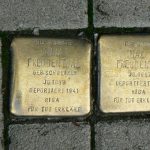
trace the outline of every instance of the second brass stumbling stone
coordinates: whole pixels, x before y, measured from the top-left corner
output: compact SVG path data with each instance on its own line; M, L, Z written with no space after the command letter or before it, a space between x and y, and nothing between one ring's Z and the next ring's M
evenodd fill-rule
M101 75L101 80L100 93L101 97L100 104L100 109L104 112L108 113L123 112L139 112L150 111L150 54L150 36L132 35L114 35L112 36L102 36L99 41L100 47L100 53Z

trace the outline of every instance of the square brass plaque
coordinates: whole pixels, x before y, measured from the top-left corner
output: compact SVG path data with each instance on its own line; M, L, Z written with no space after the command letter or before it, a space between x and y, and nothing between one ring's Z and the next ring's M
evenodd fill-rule
M132 36L126 35L128 36L117 35L119 36L102 36L99 41L100 47L100 60L101 68L100 91L100 108L103 112L107 113L124 112L139 112L150 111L150 36L142 35L144 36Z
M13 73L12 77L11 98L11 111L14 115L23 116L80 116L88 114L90 111L90 77L91 55L91 45L87 40L65 39L37 38L17 38L13 40L11 47L12 55L12 69Z

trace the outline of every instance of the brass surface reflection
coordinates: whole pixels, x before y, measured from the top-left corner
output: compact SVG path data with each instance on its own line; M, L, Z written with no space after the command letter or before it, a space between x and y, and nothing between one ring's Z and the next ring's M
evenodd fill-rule
M65 39L37 38L15 38L12 43L11 47L12 55L12 69L13 73L12 77L11 96L11 111L14 115L27 116L80 116L88 114L90 111L90 79L91 49L91 45L87 40Z
M127 35L125 36L121 35L116 36L112 35L113 36L102 36L99 41L100 47L100 62L101 66L100 91L100 108L103 112L107 113L124 112L139 112L150 111L150 36L143 35L141 36L134 35L132 36Z

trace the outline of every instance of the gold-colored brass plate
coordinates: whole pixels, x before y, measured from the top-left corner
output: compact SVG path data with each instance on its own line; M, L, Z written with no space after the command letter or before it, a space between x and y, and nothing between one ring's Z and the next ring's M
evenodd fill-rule
M112 35L113 36L102 36L99 41L100 47L100 58L101 70L100 87L101 85L100 92L101 99L100 102L100 108L103 112L107 113L124 112L139 112L150 111L150 36L142 35L135 35L131 36L127 35L126 36L120 35L116 36Z
M12 69L13 73L12 77L11 98L11 111L14 115L23 116L82 116L88 114L90 111L90 79L91 49L91 45L87 40L67 39L39 38L17 38L13 40L11 47L12 51Z

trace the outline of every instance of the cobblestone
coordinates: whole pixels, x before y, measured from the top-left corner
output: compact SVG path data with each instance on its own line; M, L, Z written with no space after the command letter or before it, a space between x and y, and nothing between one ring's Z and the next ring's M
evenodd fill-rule
M74 125L73 123L52 123L48 124L28 124L20 125L18 124L14 125L10 125L9 130L10 145L9 149L12 150L82 150L90 150L90 129L89 125L78 123L78 125Z
M93 0L94 6L94 26L97 27L149 27L150 25L150 1L148 0L107 0Z
M86 28L88 24L87 9L87 0L36 0L0 0L0 31L11 31L22 30L38 28L41 30L56 29L71 29Z
M96 133L95 140L96 146L96 150L149 150L150 148L150 122L146 120L142 119L144 120L137 120L131 121L133 120L123 121L124 120L119 121L115 121L110 123L108 122L100 122L96 124L95 129Z

